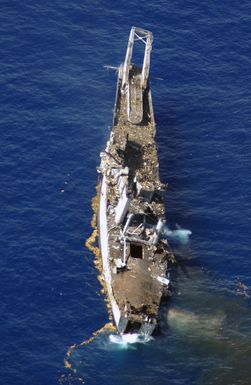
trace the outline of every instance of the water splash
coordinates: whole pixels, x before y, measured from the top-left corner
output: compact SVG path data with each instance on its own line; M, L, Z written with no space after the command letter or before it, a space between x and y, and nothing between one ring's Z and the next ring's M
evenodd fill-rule
M110 342L116 344L121 345L121 347L127 347L128 344L134 344L139 343L144 344L150 341L151 340L154 338L148 335L141 335L136 333L128 334L130 333L126 334L120 335L111 334L109 337Z
M191 230L180 228L182 227L177 226L177 228L173 230L172 230L167 226L165 226L162 232L164 236L165 236L167 240L177 245L184 246L188 244L190 235L192 234Z

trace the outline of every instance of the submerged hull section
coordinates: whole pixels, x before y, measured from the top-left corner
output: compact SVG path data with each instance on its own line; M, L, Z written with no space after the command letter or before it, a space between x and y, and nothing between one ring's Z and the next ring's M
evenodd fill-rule
M167 242L162 236L162 232L165 222L164 193L165 187L159 180L159 168L155 138L155 125L151 94L148 79L152 38L151 33L137 28L132 28L129 40L125 61L119 68L113 127L105 150L101 154L101 163L98 171L101 175L101 188L99 212L99 234L103 268L103 277L107 287L108 298L111 304L114 320L118 329L119 333L137 333L147 335L151 335L157 325L160 304L164 294L168 291L169 280L167 276L167 269L174 259ZM133 46L137 40L145 45L145 53L142 68L131 63Z

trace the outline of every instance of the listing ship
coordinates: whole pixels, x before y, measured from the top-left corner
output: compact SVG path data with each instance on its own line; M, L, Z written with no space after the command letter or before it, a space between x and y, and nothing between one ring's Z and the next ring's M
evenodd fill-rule
M142 335L152 335L158 324L160 306L164 297L169 296L169 279L168 270L174 259L164 235L165 217L164 195L166 187L159 179L159 167L155 137L156 132L149 79L150 57L153 38L151 32L139 28L133 27L130 34L124 63L118 69L117 87L112 130L105 150L100 154L101 164L97 169L100 174L101 186L98 219L99 240L103 269L103 277L117 330L120 334L135 333ZM144 44L142 66L132 64L133 50L136 44Z

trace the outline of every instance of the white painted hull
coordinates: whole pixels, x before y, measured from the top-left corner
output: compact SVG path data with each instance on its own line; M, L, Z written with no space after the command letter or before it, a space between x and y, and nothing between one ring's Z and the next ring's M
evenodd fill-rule
M103 274L105 282L107 287L107 291L110 302L112 309L114 319L117 326L118 327L121 315L119 308L115 300L112 289L112 282L110 266L109 261L109 246L108 239L107 216L107 189L106 178L105 175L102 180L100 199L99 214L99 234L101 254L102 258L103 270Z

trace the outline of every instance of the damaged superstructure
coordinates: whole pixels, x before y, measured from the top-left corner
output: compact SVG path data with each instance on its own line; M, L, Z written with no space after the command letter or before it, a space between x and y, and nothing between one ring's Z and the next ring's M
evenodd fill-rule
M164 294L168 291L169 280L167 276L167 269L174 259L167 242L161 234L165 223L164 193L166 186L159 181L159 168L155 138L155 125L149 80L150 55L152 44L152 32L133 27L130 35L124 64L118 68L118 77L113 126L105 151L101 152L101 163L98 171L101 175L101 189L98 221L99 227L99 236L103 267L103 275L112 309L114 319L119 333L135 333L151 335L156 327L158 321L159 307ZM144 58L142 66L132 65L132 57L134 44L145 44Z

